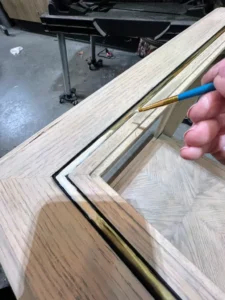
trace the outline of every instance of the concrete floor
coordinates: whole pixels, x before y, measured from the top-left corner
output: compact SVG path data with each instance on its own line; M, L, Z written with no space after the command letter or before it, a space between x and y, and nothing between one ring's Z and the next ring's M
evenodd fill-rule
M0 66L0 157L8 152L66 111L73 107L71 104L59 104L58 96L63 92L62 72L57 39L53 37L26 32L16 29L12 29L10 37L4 36L0 31L0 51L1 55ZM79 99L83 101L88 96L134 64L140 59L136 53L130 53L116 50L112 50L114 57L113 59L104 59L104 68L97 71L89 71L86 59L90 57L88 44L67 40L67 46L72 86L76 88ZM21 45L24 49L18 56L14 56L10 53L10 49ZM100 51L103 47L97 47L96 52Z

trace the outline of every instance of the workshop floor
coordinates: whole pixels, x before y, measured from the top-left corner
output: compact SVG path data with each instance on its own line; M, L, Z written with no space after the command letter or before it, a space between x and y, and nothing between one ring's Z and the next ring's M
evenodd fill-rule
M56 38L13 29L10 37L4 36L0 31L0 51L1 55L0 66L0 157L8 152L66 111L73 107L71 104L59 104L59 96L62 92L63 88L61 62L59 54L58 44ZM86 59L90 57L88 44L67 40L67 46L72 86L76 88L80 100L84 99L141 59L134 53L130 53L113 49L114 59L104 59L104 68L97 71L89 71ZM24 49L18 56L14 56L10 53L10 49L21 45ZM103 48L97 47L97 53Z

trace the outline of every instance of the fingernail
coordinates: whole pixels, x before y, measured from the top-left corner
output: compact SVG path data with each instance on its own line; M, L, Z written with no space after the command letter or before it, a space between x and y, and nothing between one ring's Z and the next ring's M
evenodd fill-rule
M190 118L189 115L190 117L190 113L192 109L196 104L193 104L189 109L187 113L187 117Z
M188 133L193 130L197 127L197 125L193 125L189 130L184 133L183 137L184 139L187 134Z
M187 146L185 146L181 148L180 151L185 150L183 149L188 149L190 147Z

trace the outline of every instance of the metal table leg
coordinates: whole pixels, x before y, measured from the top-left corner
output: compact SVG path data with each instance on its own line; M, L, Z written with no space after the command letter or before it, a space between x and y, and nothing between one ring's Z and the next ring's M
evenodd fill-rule
M69 102L74 104L74 105L78 103L77 100L76 93L76 89L72 88L71 89L70 78L68 62L66 44L65 37L63 33L59 33L58 36L58 40L61 58L62 63L63 75L64 90L64 94L60 96L60 103Z
M95 43L95 37L94 36L90 36L90 40L91 52L91 59L92 61L96 61L96 53L95 48L96 50Z
M91 53L91 57L89 61L88 60L89 69L92 70L96 70L103 66L103 62L102 59L101 59L97 61L96 58L96 51L95 36L90 36L90 43Z

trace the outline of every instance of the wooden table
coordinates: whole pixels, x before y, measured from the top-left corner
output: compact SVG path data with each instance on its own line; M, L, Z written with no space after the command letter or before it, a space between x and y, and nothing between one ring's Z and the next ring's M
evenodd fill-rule
M184 161L179 155L179 143L171 137L193 101L187 101L180 105L165 107L139 114L135 113L136 107L179 93L191 86L225 49L225 9L221 8L214 11L150 55L53 122L1 159L0 165L0 260L17 298L23 299L154 299L225 299L225 261L224 228L225 171L223 166L206 158L193 162ZM151 126L159 119L157 131L151 136Z

